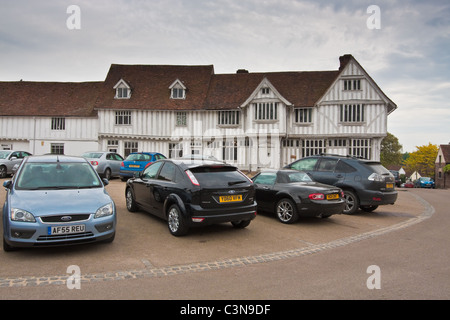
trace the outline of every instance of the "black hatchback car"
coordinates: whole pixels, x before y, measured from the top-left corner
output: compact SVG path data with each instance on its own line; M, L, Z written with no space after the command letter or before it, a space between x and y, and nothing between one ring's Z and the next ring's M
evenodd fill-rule
M245 228L250 224L251 220L255 218L257 211L254 186L251 180L235 167L218 161L182 160L167 159L157 161L127 181L125 193L127 209L132 212L136 211L140 208L167 221L170 233L175 236L185 235L190 227L211 224L229 222L236 228Z
M397 198L397 192L394 188L395 184L395 178L380 162L360 159L355 157L350 157L334 155L319 155L302 158L284 167L306 172L316 181L341 188L344 192L347 203L343 213L348 214L354 214L360 208L365 211L370 212L376 209L379 205L394 204Z

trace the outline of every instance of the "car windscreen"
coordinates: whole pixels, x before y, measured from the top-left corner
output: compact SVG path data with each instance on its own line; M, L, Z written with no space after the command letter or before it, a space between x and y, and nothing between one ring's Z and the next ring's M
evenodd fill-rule
M90 164L82 162L66 163L55 162L49 163L33 163L27 162L21 170L16 183L16 189L28 190L49 189L69 189L92 188L98 188L104 186L90 165Z
M224 187L227 188L231 186L244 186L250 183L252 183L234 167L222 166L201 166L203 167L191 168L190 171L192 172L202 188L220 188Z

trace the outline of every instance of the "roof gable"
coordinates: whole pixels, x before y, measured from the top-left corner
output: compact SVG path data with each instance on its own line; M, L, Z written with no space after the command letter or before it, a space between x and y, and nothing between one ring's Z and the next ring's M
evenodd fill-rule
M324 95L317 101L321 102L329 98L328 95L333 91L335 86L338 86L338 82L341 80L357 77L358 78L367 80L374 92L376 92L372 95L372 99L378 98L387 104L387 113L389 114L395 110L397 106L393 101L389 99L376 83L353 56L349 54L345 54L339 58L340 62L339 72L339 76L335 80L324 93Z

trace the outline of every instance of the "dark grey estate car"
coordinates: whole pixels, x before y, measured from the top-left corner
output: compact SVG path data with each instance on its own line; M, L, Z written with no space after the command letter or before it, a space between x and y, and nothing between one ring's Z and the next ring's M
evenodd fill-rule
M395 184L395 178L380 162L360 159L359 158L334 155L318 155L300 159L286 166L288 168L306 172L311 176L313 180L341 188L344 192L347 203L343 213L350 214L355 213L360 208L365 211L370 212L376 209L379 205L394 204L397 198L397 192L394 188Z
M248 178L235 167L218 161L184 160L165 159L156 161L141 172L137 172L135 177L128 180L125 191L127 209L132 212L140 208L167 221L169 230L172 235L178 236L185 235L190 227L218 223L231 222L235 228L246 228L255 217L257 212L257 207L255 199L255 189L252 181Z

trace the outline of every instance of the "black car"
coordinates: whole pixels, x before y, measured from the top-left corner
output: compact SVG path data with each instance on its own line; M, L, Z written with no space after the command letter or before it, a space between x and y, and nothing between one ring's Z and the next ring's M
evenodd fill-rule
M284 167L306 172L311 176L313 180L326 184L332 185L343 189L347 203L344 214L354 214L360 208L365 211L370 212L376 209L379 205L394 204L397 198L397 191L394 190L395 182L394 176L379 162L361 159L360 158L335 155L319 155L302 158Z
M334 214L338 214L342 213L345 207L345 203L342 190L336 187L314 182L306 173L288 169L281 170L270 170L261 172L252 178L256 189L256 199L258 206L258 210L263 211L274 212L278 218L283 223L293 223L297 221L299 217L317 217L326 218Z
M132 178L127 181L125 193L127 209L132 212L140 208L167 221L169 230L172 235L179 236L186 234L190 227L217 223L230 222L235 228L246 228L256 216L257 208L255 197L255 189L252 181L235 167L219 161L183 160L166 159L157 161L152 164Z

